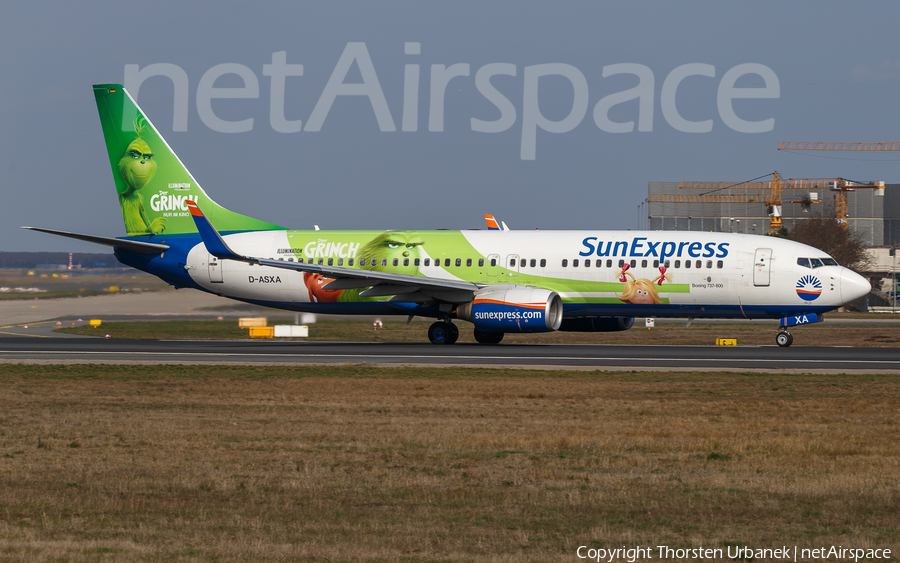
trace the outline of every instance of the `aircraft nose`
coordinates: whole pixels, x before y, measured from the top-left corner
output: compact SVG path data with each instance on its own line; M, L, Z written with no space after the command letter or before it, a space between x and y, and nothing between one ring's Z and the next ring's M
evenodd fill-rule
M871 284L863 277L849 269L844 268L841 272L840 277L841 298L843 303L848 303L867 295L871 290Z

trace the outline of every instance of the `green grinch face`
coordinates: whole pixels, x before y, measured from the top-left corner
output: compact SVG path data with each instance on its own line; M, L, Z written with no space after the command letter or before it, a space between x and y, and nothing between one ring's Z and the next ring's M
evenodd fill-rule
M142 139L138 138L130 143L119 162L118 167L121 176L127 185L136 191L140 189L146 185L155 173L157 165L149 146Z
M412 264L416 258L420 258L420 247L424 244L418 233L410 231L394 231L381 234L363 246L358 254L361 258L372 259L387 259L387 264L392 265L394 259L398 259L398 263L402 264L404 259L409 259ZM373 266L374 269L381 270L382 266Z
M415 258L419 257L419 248L423 243L418 236L413 233L401 232L387 233L387 238L381 243L382 249L387 249L386 253L389 258L400 256L407 258Z

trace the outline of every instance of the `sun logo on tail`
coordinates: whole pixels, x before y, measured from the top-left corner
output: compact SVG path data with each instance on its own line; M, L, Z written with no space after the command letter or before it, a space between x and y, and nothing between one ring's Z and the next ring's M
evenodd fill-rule
M809 275L805 275L797 281L796 290L799 297L806 301L812 301L818 298L822 291L822 286L820 281L815 276Z

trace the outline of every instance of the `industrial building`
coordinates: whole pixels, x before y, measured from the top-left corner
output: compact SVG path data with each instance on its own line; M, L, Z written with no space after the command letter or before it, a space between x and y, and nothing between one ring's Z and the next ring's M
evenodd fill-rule
M738 183L723 183L724 189L714 186L704 189L681 187L679 182L649 182L645 226L651 230L683 230L724 232L765 235L770 231L770 213L780 216L781 225L790 231L801 222L816 214L835 216L838 196L833 186L822 184L804 189L787 189L782 192L780 209L767 204L767 191L749 189ZM869 249L871 264L867 273L873 282L874 293L869 300L870 306L894 306L897 298L896 292L898 261L895 250L900 248L900 184L885 184L884 189L862 188L846 192L847 221L850 231L858 236Z

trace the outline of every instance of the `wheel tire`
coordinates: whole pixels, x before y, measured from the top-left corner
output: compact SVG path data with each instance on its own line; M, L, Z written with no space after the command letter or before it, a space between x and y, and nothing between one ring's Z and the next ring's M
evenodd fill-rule
M500 332L491 332L481 331L475 328L474 333L474 337L478 343L485 344L496 344L500 343L503 339L504 333Z
M456 343L459 337L459 330L457 326L451 323L447 323L448 325L448 338L446 344L452 344Z
M428 337L432 344L439 345L448 344L449 332L448 326L453 326L443 322L435 322L428 328Z
M783 347L787 347L791 346L793 340L792 335L788 332L780 332L776 334L776 342L778 346Z

